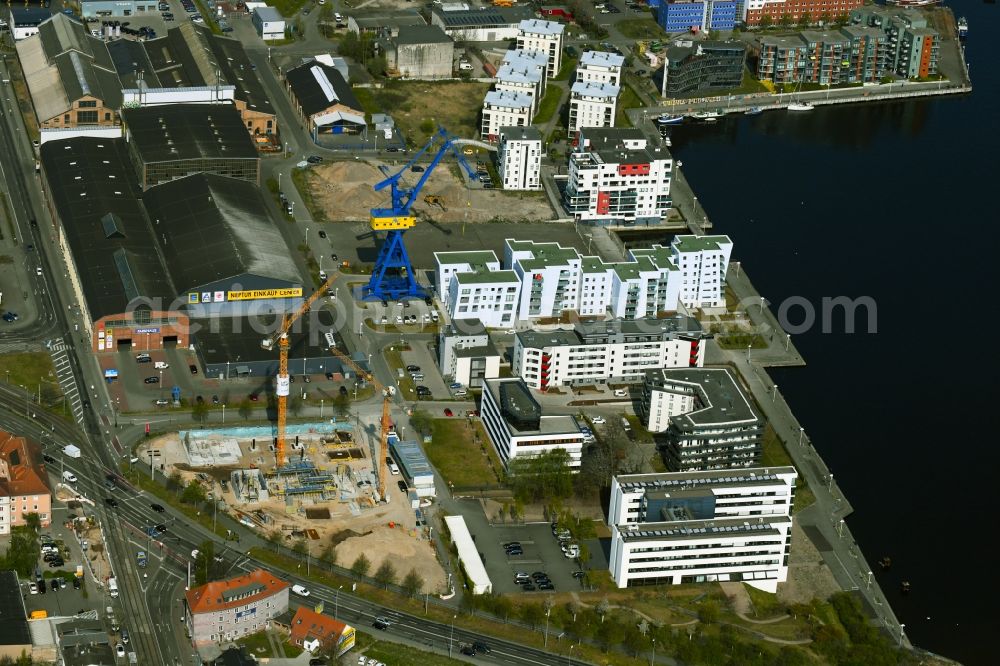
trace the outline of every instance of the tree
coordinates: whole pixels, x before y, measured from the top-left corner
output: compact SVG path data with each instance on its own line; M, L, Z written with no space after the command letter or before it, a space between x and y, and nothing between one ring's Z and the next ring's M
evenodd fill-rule
M196 480L192 480L184 489L180 498L182 502L196 506L202 504L207 498L205 490L201 484Z
M411 569L402 582L402 588L407 597L412 597L420 593L424 585L424 579L417 573L415 569Z
M290 397L287 404L288 409L294 416L298 416L301 412L303 407L303 401L299 395Z
M319 555L319 559L330 564L336 565L337 561L337 554L335 544L328 544Z
M26 526L12 527L8 550L0 563L0 568L7 569L13 569L26 578L31 576L38 561L40 552L36 533Z
M36 534L41 531L41 520L39 514L35 512L31 512L23 515L26 527Z
M397 577L397 573L391 562L387 559L384 559L374 575L375 580L386 588L391 584L395 583Z
M622 643L625 633L624 627L616 620L613 619L601 624L597 631L598 640L602 643L603 648L606 652L612 646Z
M770 28L773 24L773 18L769 15L763 15L760 20L759 25L761 29L766 29Z
M701 603L698 612L698 619L705 624L710 624L718 621L721 611L718 603L714 600L708 599Z
M521 618L532 627L534 627L542 621L544 617L544 612L542 608L539 604L531 603L527 603L521 609Z
M195 585L202 585L211 581L218 580L224 576L226 572L226 568L224 562L215 561L215 548L213 540L206 540L199 545L197 550L198 554L192 563L192 568L195 578Z
M810 26L812 24L813 20L809 12L803 12L799 18L798 25L803 28Z
M507 484L517 498L523 501L535 501L556 498L568 497L572 490L573 476L568 465L570 456L565 449L557 448L536 456L524 457L516 457L509 462L506 479Z
M370 57L367 61L366 68L371 75L375 77L381 77L385 75L387 67L387 62L385 57L381 55Z
M338 393L333 399L332 404L335 415L341 418L347 417L350 407L350 400L349 393Z
M294 541L292 548L292 551L298 555L306 555L308 551L308 547L307 543L304 538L299 538Z
M790 14L784 13L779 19L779 25L783 27L788 27L792 25L794 21Z
M597 614L601 617L601 622L603 625L606 616L610 609L610 604L607 598L605 597L598 603L595 609Z
M244 398L239 404L238 408L238 412L241 417L246 421L252 415L253 409L251 401L247 398Z
M364 553L361 553L350 567L352 573L359 578L366 577L369 571L370 571L371 563Z
M208 411L208 403L196 401L192 407L192 419L198 422L203 422L207 419Z
M425 410L414 410L410 418L410 423L413 428L422 435L430 435L433 430L433 417ZM432 129L429 133L433 133L433 123Z
M429 118L425 118L419 125L419 129L425 134L430 135L434 133L435 129L435 124L433 119Z
M166 488L175 492L181 490L183 487L183 479L179 471L175 469L168 478L166 484Z
M630 623L624 629L624 634L622 642L627 651L634 655L638 655L640 651L645 650L649 644L649 640L641 629L637 626Z

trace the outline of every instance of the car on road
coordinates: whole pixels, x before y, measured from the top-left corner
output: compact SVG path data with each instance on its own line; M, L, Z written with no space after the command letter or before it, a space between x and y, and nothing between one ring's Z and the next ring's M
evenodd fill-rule
M251 402L255 402L259 400L258 394L254 393L248 394L248 398Z
M446 417L451 417L454 415L453 411L449 408L445 408L443 412Z
M118 501L114 498L109 497L104 499L106 505L110 507L111 508L117 508L119 505Z
M198 373L198 369L196 365L190 363L189 368L190 374L195 375L199 374Z
M3 314L2 318L9 323L11 323L19 319L19 315L17 313L10 311Z
M151 376L144 379L144 383L147 384L158 384L160 381L159 377L155 376Z
M615 397L628 397L628 393L626 390L622 389L615 389L613 393Z
M462 384L458 382L454 382L449 385L449 389L456 390L461 389L463 385Z
M325 239L327 238L327 232L326 234L325 230L319 230L318 234L320 238Z
M298 584L294 584L291 589L292 593L304 597L310 596L310 591L302 585Z
M161 505L157 503L153 503L149 505L155 512L159 513L163 513L166 509Z
M124 644L118 643L115 648L116 655L119 657L125 657L125 653L126 655Z
M591 423L595 425L601 425L607 423L603 416L598 415L594 415L596 416L591 417Z
M81 589L82 585L80 578L78 576L74 576L73 579L73 585L74 589L79 590Z
M50 464L54 464L57 462L55 458L50 455L46 454L44 455L43 456L43 461Z
M405 493L409 490L408 489L406 482L404 480L400 480L396 483L401 492Z
M386 630L392 623L389 619L381 616L374 618L372 626L377 629Z
M420 366L414 365L406 365L406 370L411 373L415 373L420 372Z
M167 532L167 526L164 524L156 524L155 529L158 533L162 534Z
M468 656L476 656L477 652L475 648L471 645L463 645L461 648L461 653Z

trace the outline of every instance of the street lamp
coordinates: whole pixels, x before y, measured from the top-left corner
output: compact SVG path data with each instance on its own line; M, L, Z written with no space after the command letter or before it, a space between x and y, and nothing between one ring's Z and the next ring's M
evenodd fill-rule
M785 349L786 353L789 349L790 341L791 334L786 334L786 340Z
M832 492L832 488L833 480L834 478L832 473L830 473L828 480L828 492Z
M799 431L799 442L798 442L800 447L803 445L804 429L805 428L800 426Z
M751 344L748 344L747 349L747 361L749 362L751 358Z
M343 585L340 585L335 592L335 619L339 618L338 617L339 607L339 592L343 587Z
M655 637L653 637L652 640L652 650L651 655L650 666L654 666L653 665L655 661Z
M901 623L900 626L899 647L902 647L902 645L904 634L905 623Z
M567 666L569 666L571 662L571 653L572 649L576 646L570 644L567 654Z
M543 647L547 647L547 641L549 624L549 620L551 609L547 607L546 612L546 622L544 638Z
M449 642L449 658L451 658L452 654L453 637L454 631L454 622L457 617L456 613L453 617L451 624L451 630Z
M778 391L778 386L776 383L773 385L772 392L772 403L773 405L776 400L776 396Z
M873 572L869 570L867 573L867 589L871 590L870 589L871 585L873 576Z

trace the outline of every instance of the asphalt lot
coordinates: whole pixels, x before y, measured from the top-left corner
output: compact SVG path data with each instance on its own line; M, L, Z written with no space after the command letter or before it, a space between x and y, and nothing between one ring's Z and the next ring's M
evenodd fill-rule
M28 589L28 581L22 581L22 587L28 614L35 610L46 610L49 616L72 615L84 611L94 609L100 611L102 607L103 597L89 580L89 575L85 575L81 582L88 592L88 596L84 597L84 590L75 590L72 585L72 573L81 562L82 552L79 543L73 534L59 522L59 517L47 528L43 528L42 533L50 535L54 540L62 540L64 547L63 551L65 564L57 570L63 572L62 577L66 582L66 586L56 591L51 591L51 578L45 577L47 588L45 594L29 594ZM44 576L54 571L40 555L37 566ZM51 481L53 485L57 480L53 477ZM55 509L59 511L58 504ZM67 546L69 550L66 555Z
M552 534L549 523L494 526L488 535L478 535L477 545L485 558L485 563L495 593L506 593L545 594L545 591L525 592L514 581L514 574L521 571L530 574L541 571L548 575L557 592L583 589L580 580L572 577L572 572L579 569L575 560L564 557L557 540ZM525 553L520 556L507 557L502 544L519 541Z
M401 356L405 365L415 365L421 368L420 372L425 376L422 380L413 382L416 385L428 386L433 396L429 399L441 400L452 398L451 394L441 375L436 362L424 341L415 341L410 344L411 350L402 352ZM435 414L436 417L442 414Z

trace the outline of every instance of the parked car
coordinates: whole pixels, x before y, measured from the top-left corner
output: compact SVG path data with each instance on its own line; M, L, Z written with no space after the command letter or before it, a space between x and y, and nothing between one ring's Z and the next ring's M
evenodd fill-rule
M446 417L450 417L454 416L454 415L453 411L449 408L445 408L444 410L444 414Z
M607 423L603 416L598 415L594 415L596 416L591 417L591 423L595 425L601 425Z
M622 389L615 389L614 392L614 396L617 397L628 397L628 393L626 390Z
M195 375L199 374L198 373L198 369L196 365L194 364L190 364L189 367L190 374Z
M406 365L406 370L411 373L415 373L420 372L420 367L416 365Z
M160 382L159 377L155 376L151 376L144 379L144 383L147 384L156 384Z
M316 155L312 155L308 157L306 161L310 164L318 164L324 162L324 157Z
M397 485L402 493L406 493L408 490L408 488L405 481L401 480L400 479L397 483Z

